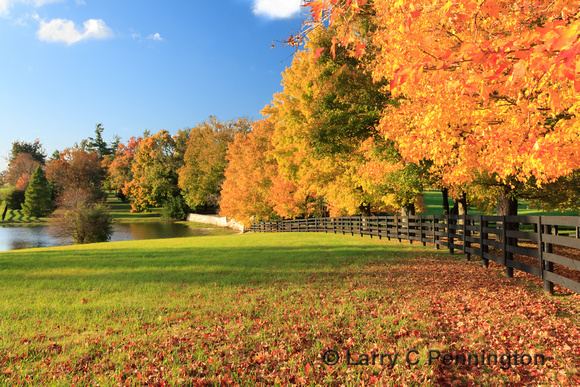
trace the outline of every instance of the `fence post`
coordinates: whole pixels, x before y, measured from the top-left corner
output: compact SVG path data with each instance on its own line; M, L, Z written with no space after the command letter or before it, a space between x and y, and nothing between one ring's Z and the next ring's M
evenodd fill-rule
M467 239L471 234L467 227L471 225L468 220L468 218L467 214L464 214L463 225L463 242L464 254L468 255L467 256L468 261L469 260L471 259L471 253L467 251L471 246L471 241L470 243Z
M423 246L427 246L427 242L423 236L423 215L419 215L419 239L423 245Z
M512 254L508 252L509 240L508 242L507 231L508 231L507 218L505 215L502 219L503 221L502 233L503 239L503 263L505 267L506 265L506 275L509 279L513 277L513 268L509 267L508 264L508 258L510 261L513 256Z
M488 233L484 232L484 228L488 228L488 224L487 221L482 218L484 217L480 215L480 252L482 261L482 265L487 268L488 266L489 268L489 261L485 256L488 251L488 247L485 243L488 237Z
M451 219L450 215L446 215L446 223L448 239L448 246L450 254L454 254L454 244L452 235L451 224Z
M434 214L433 216L433 220L432 224L433 232L433 242L435 245L436 250L439 250L440 248L439 244L438 243L438 238L437 234L438 230L438 220L436 216Z
M363 237L362 223L363 217L364 216L360 215L359 220L359 231L360 237Z
M398 215L395 215L395 222L396 232L396 236L399 242L400 244L401 242L400 234L399 225L399 220Z
M544 291L550 292L549 282L544 279L544 271L546 268L546 263L544 260L544 255L543 238L542 236L543 232L542 217L538 215L538 221L535 227L537 235L537 242L539 258L540 277L543 281Z
M554 294L554 284L551 282L544 279L543 286L545 291L550 294ZM546 226L546 234L550 234L557 235L558 231L557 226ZM543 270L548 272L552 272L554 268L552 262L545 261L545 266L542 271L542 278L543 276ZM553 247L552 243L544 243L544 251L547 253L553 253Z

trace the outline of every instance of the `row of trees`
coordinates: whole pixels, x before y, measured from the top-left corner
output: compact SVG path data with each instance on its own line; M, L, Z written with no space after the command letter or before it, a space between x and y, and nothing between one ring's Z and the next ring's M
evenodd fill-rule
M216 213L219 205L221 187L227 162L226 152L235 135L250 132L251 122L246 119L223 121L211 118L191 129L179 130L175 136L164 130L153 134L147 131L140 137L133 137L123 144L117 136L110 144L103 139L103 125L97 125L94 137L90 137L62 151L56 151L49 159L38 140L31 143L17 141L13 143L8 169L1 175L0 202L4 204L2 214L3 222L9 209L20 210L29 217L45 217L51 215L51 221L58 233L72 236L78 242L83 243L109 239L111 228L111 221L105 201L107 191L114 191L121 199L129 201L134 212L148 211L153 208L163 207L163 216L168 219L183 220L189 211Z
M176 219L184 218L187 211L210 212L214 213L218 208L221 188L226 164L226 151L237 133L248 133L252 124L247 118L223 122L212 116L209 120L191 129L180 130L175 136L164 130L151 134L147 132L141 137L132 137L126 144L120 143L115 154L106 165L108 173L106 186L117 193L121 197L130 201L133 211L139 212L158 207L164 207L168 217Z
M442 190L444 211L465 212L469 204L505 215L517 213L518 199L526 199L546 208L578 210L580 195L580 130L576 55L580 52L580 23L575 5L565 1L490 0L483 3L469 0L412 1L366 0L311 0L312 17L302 34L291 41L304 43L283 75L283 88L263 110L263 119L253 123L243 119L224 123L214 119L174 135L163 131L109 144L102 140L102 126L97 127L96 136L47 160L38 144L16 143L5 179L17 192L24 192L37 168L44 169L54 203L73 187L81 187L92 201L100 199L103 189L112 190L130 202L134 211L146 211L152 207L164 207L168 217L183 218L187 211L216 211L246 223L269 218L381 213L400 211L411 214L422 210L422 193L428 188ZM449 208L449 198L454 198L454 208Z
M421 195L425 188L442 189L444 199L455 198L456 208L449 209L448 200L444 205L447 211L464 212L469 204L505 215L517 213L517 199L527 199L545 208L578 210L580 193L580 126L578 122L578 84L575 58L580 52L578 11L570 2L488 1L484 3L464 0L393 2L385 0L320 0L308 2L313 15L302 36L304 44L283 76L283 89L263 111L264 119L254 124L252 132L239 134L229 149L221 202L222 214L247 222L278 217L296 217L327 214L335 215L400 211L411 213L421 210Z
M105 191L115 191L119 197L130 202L134 212L146 211L163 206L165 218L184 220L188 211L216 212L219 204L220 192L226 165L226 151L237 133L248 133L252 124L247 118L223 122L212 116L207 121L191 129L181 130L174 135L164 130L152 134L146 131L141 137L133 137L123 144L117 137L110 144L103 140L103 125L97 125L95 135L70 148L55 152L48 160L40 142L14 142L9 160L9 165L3 176L2 202L4 202L3 221L8 209L21 209L27 215L33 217L43 217L51 214L55 224L69 235L73 233L78 241L91 241L88 234L98 234L95 225L91 233L82 230L81 223L107 224L106 217L100 213L107 213L105 203Z

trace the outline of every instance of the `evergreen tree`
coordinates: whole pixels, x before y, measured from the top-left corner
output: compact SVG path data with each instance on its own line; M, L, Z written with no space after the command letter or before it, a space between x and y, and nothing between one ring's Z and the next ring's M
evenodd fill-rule
M116 152L118 148L121 143L121 139L117 134L113 139L109 148L110 152L110 155L115 155Z
M87 142L87 149L93 151L97 152L101 158L106 156L112 154L112 150L109 147L106 141L104 140L102 135L104 131L104 126L100 123L96 125L95 133L95 137L90 137Z
M25 200L23 208L25 215L33 217L40 217L48 215L51 211L52 201L50 186L42 168L38 167L33 173L25 193Z
M13 142L9 160L11 164L19 155L24 153L28 154L36 161L41 164L44 164L46 160L46 154L44 149L42 145L38 139L33 142L17 141Z

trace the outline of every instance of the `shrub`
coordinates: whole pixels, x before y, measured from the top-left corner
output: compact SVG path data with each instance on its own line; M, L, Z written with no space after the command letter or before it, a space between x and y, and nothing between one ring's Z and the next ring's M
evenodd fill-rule
M104 204L94 201L93 195L93 191L81 188L73 188L65 191L60 195L59 202L59 208L51 220L51 227L53 234L65 237L71 237L75 243L81 244L92 243L105 242L110 240L112 233L112 218L107 208Z
M71 237L75 243L80 244L105 242L110 240L112 233L112 219L106 207L100 204L95 205L81 206L76 208L63 210L59 211L57 216L53 218L52 223L53 232L58 235Z
M179 196L171 197L166 201L162 210L162 217L167 220L185 220L187 216L188 208L183 198L180 194Z

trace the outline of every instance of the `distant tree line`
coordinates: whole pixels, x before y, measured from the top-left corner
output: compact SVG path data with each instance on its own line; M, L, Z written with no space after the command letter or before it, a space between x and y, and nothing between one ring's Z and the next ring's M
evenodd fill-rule
M211 116L207 121L189 129L180 130L173 136L165 129L153 134L146 130L142 136L131 138L123 144L117 136L110 143L103 139L104 128L102 124L97 124L94 135L69 148L54 152L48 159L41 143L37 140L33 142L15 141L12 146L7 170L2 173L0 200L3 205L1 219L5 221L8 210L19 210L28 217L39 218L50 216L51 223L58 234L70 236L80 243L108 240L111 230L111 220L106 203L107 190L130 204L133 212L147 212L154 208L162 208L163 217L172 220L184 220L190 211L217 213L219 205L221 188L227 163L226 156L227 149L237 134L250 132L252 123L247 119L221 121Z
M224 180L224 172L227 164L226 153L229 146L237 134L249 133L252 123L247 119L240 119L229 121L221 121L213 116L206 121L190 129L179 130L174 136L164 129L154 134L146 132L140 137L132 137L125 143L119 144L116 152L107 164L107 174L106 186L117 193L119 197L130 202L134 212L147 211L152 208L163 207L166 216L175 219L183 219L189 211L217 213L219 207L221 187Z

